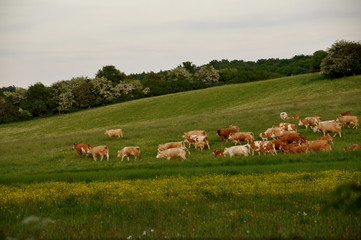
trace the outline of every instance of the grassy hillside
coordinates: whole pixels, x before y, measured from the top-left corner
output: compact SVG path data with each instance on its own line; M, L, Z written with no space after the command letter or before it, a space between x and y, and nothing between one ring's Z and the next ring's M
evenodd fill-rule
M361 151L343 152L342 147L361 142L361 129L343 128L343 138L336 137L333 152L326 153L320 152L296 155L280 153L276 156L258 156L227 158L214 158L210 150L197 151L192 147L190 156L186 161L156 159L158 144L170 141L180 141L183 131L202 129L207 131L212 150L234 145L229 142L221 142L215 131L231 124L238 125L242 131L252 131L256 136L269 127L282 121L278 114L283 111L303 117L319 115L325 120L335 119L340 112L349 111L354 115L361 116L361 76L324 81L319 74L304 75L244 84L230 85L139 100L63 115L0 126L0 217L0 239L205 239L358 239L361 234L360 205L354 205L350 212L345 212L359 194L349 185L342 188L343 195L352 197L339 206L339 195L331 195L335 188L351 182L359 185L361 181ZM71 147L74 142L85 142L95 146L106 144L110 149L110 161L95 162L90 158L79 158ZM140 145L142 152L142 161L121 162L116 156L117 150L130 145ZM104 129L123 128L124 138L109 138L104 135ZM321 135L299 126L299 132L311 140Z
M267 128L282 121L279 117L280 111L287 111L289 115L298 114L302 117L320 115L324 120L335 119L340 112L351 111L353 115L361 116L361 76L332 80L323 80L319 74L310 74L251 83L230 85L139 100L97 108L75 113L0 126L0 182L26 181L26 179L50 180L57 179L76 179L131 178L143 178L166 174L201 174L205 172L250 172L260 164L264 165L273 157L267 156L235 159L231 160L227 158L214 160L210 150L206 149L202 152L193 150L189 161L183 163L177 160L169 162L163 159L156 159L157 145L165 142L182 140L181 135L185 130L204 129L208 133L212 149L228 147L231 143L221 142L215 131L233 124L240 126L242 131L253 131L256 136ZM361 142L360 130L345 128L343 137L336 139L333 153L320 153L301 156L280 155L272 161L278 166L266 166L264 171L274 171L284 167L297 169L297 162L304 161L314 165L320 164L320 168L324 168L326 159L332 159L335 167L354 168L360 165L358 161L359 153L342 153L341 148L348 145ZM72 149L72 143L84 142L94 145L108 145L111 151L110 162L95 162L91 159L79 158ZM142 150L143 162L121 162L116 157L116 151L128 145L139 145ZM103 134L105 129L123 128L124 138L109 138ZM299 131L311 140L320 135L300 127ZM341 162L346 160L357 161L346 165ZM297 119L288 121L297 124ZM146 174L140 169L145 169ZM146 169L151 169L152 174Z

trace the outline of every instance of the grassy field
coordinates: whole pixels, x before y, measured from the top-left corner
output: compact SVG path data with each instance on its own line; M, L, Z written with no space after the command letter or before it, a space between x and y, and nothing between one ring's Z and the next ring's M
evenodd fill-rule
M243 84L237 84L144 99L57 116L12 124L0 125L0 210L1 236L19 239L80 238L132 239L187 238L227 238L252 239L256 238L281 239L287 238L302 239L322 238L327 239L357 239L361 234L361 219L359 214L351 214L335 209L325 210L325 206L332 200L330 193L339 185L350 182L361 183L361 152L343 152L342 147L361 142L361 129L343 128L343 138L336 137L333 152L292 155L280 153L276 156L257 156L230 158L214 158L210 150L198 151L192 148L190 157L186 161L155 159L158 144L171 141L180 141L183 132L196 129L206 130L212 150L232 146L231 142L221 142L215 131L231 124L237 125L244 131L252 131L256 135L275 124L282 122L278 114L284 110L290 115L297 114L301 116L321 116L323 120L335 119L340 112L351 111L352 115L361 116L361 76L326 81L318 73L298 76ZM79 158L72 149L72 143L85 142L94 145L108 145L110 149L110 161L94 161L90 158ZM141 146L142 161L122 161L116 158L116 151L131 144ZM104 133L104 129L123 128L124 138L108 138ZM311 140L321 135L299 126L299 132ZM291 119L287 122L298 123Z

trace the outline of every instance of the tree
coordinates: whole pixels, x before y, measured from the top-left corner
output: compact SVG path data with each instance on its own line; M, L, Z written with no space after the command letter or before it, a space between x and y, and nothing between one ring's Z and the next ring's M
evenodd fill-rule
M197 76L200 81L204 83L211 83L218 82L220 78L220 76L218 72L213 66L209 65L204 65L206 66L202 66L197 73Z
M31 113L34 117L39 116L40 116L51 113L55 109L56 105L55 100L54 102L53 94L50 88L46 87L41 83L36 83L28 88L27 95L27 99L23 107L22 108L30 111Z
M97 105L101 105L113 102L116 98L116 97L113 90L113 85L111 81L104 77L100 77L102 78L96 78L91 81L91 82L93 85L93 93L95 94L96 98L96 103Z
M117 84L119 83L126 78L126 75L114 67L116 66L109 65L108 66L104 66L102 69L98 70L97 75L96 73L96 78L103 78L103 77L111 81L112 83Z
M311 67L310 71L313 72L320 72L320 66L323 59L327 56L327 52L322 50L320 50L315 52L314 52L312 57L311 60Z
M185 62L182 63L184 69L185 68L189 73L194 74L195 74L197 68L196 65L189 61Z
M178 67L170 71L169 71L167 76L169 80L175 80L173 81L181 80L185 80L190 81L192 79L192 75L191 74L186 68L179 66Z
M59 113L64 112L68 112L72 110L73 108L73 104L75 103L74 96L72 92L72 87L70 83L70 81L61 81L56 83L51 86L54 92L54 98L56 102Z
M356 75L361 73L361 46L360 42L353 42L342 40L333 44L328 50L328 55L322 60L321 65L321 73L330 78L336 78L340 77Z
M79 108L88 108L95 105L96 103L96 97L93 91L93 87L92 83L88 81L84 81L77 85L76 84L72 90L72 93L74 97L75 105Z

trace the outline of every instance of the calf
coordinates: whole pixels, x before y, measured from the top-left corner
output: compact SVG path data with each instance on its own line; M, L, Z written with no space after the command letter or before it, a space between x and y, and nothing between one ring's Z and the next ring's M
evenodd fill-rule
M90 150L92 154L94 161L98 160L97 159L97 156L101 156L101 161L102 161L104 156L108 157L107 158L107 161L109 161L109 148L105 145L100 145L102 146L91 147Z
M224 156L224 149L216 149L212 151L214 152L213 153L214 157L220 156Z
M128 161L130 156L134 156L134 158L135 162L138 158L139 161L141 157L140 156L141 153L140 148L139 146L128 146L118 151L117 152L117 157L121 157L121 161L123 161L124 157L127 157Z
M158 147L158 151L161 151L166 150L170 148L182 147L184 146L182 141L178 142L170 142L162 144L159 144Z
M321 117L317 116L318 117L307 117L303 119L300 119L298 125L301 126L305 126L307 130L308 126L312 126L316 125L321 121Z
M248 156L249 154L249 150L248 146L244 145L240 145L242 146L235 146L227 148L224 149L224 155L227 156L227 155L231 157L236 156Z
M156 157L157 159L161 158L165 158L168 160L170 160L172 158L181 158L182 160L186 160L186 155L187 151L189 154L189 150L187 148L183 147L178 147L180 148L171 148L166 150L160 151L158 153Z
M111 130L105 130L104 134L110 137L119 137L117 138L123 137L123 133L121 129L113 129Z
M350 127L351 123L352 125L353 123L354 127L352 127L357 129L359 126L359 117L357 116L350 116L347 115L343 116L339 116L337 117L337 121L340 122L342 126L346 125L350 125L347 127Z
M73 148L79 156L80 158L84 152L85 156L86 159L91 153L91 150L90 152L91 145L84 143L77 143L79 144L74 143L73 146Z
M361 149L361 144L353 144L355 145L351 145L343 148L344 151L351 151L352 149L352 151L356 150Z

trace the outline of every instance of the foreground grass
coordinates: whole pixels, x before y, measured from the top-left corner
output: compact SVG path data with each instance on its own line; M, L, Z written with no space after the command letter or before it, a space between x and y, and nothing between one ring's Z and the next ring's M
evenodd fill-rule
M8 237L45 239L52 238L107 238L119 238L124 239L130 236L145 239L172 238L285 238L325 238L346 239L357 238L361 232L361 220L359 215L349 215L331 210L325 211L330 192L338 185L350 182L361 182L361 173L357 171L337 171L332 171L246 175L209 175L188 178L175 177L145 180L137 180L110 182L76 183L52 182L14 186L2 186L1 191L6 194L0 198L0 212L7 220L2 219L3 233Z

